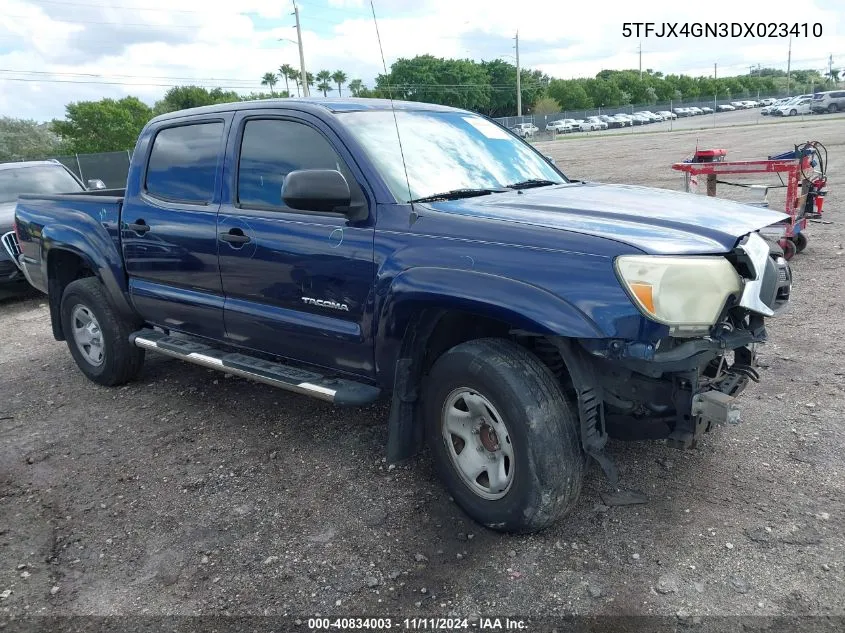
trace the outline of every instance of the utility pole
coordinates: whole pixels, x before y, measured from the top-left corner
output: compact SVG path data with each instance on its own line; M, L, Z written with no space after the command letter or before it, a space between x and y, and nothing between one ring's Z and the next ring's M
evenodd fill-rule
M791 65L791 35L789 41L788 63L787 74L787 96L791 96L790 87Z
M519 50L518 29L515 36L516 64L516 79L517 101L517 113L520 118L522 115L521 84L521 75L519 57Z
M308 80L304 58L303 46L302 39L299 16L299 12L295 2L294 3L294 13L296 25L300 62L301 81L304 97L309 97L310 93L308 84Z
M717 79L717 63L714 63L714 80Z
M829 64L828 77L829 81L832 81L832 65L833 63L832 54L830 54L829 59Z
M640 39L639 46L639 78L642 79L642 43Z

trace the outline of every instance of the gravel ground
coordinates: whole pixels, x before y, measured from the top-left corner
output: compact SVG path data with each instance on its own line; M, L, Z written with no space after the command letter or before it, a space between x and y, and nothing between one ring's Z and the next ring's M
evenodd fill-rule
M542 145L571 177L680 188L681 178L668 165L690 155L695 145L729 148L729 158L763 158L809 138L825 141L830 152L831 193L826 203L828 224L811 224L809 248L793 261L795 281L791 311L770 323L771 343L762 350L763 380L743 394L743 424L711 432L695 451L679 452L658 443L611 444L624 481L650 495L647 506L605 508L598 497L605 483L594 465L575 514L547 531L523 538L486 531L466 518L435 480L427 454L392 469L384 463L387 405L346 410L151 354L139 381L113 390L86 381L63 344L52 340L44 297L37 295L0 303L0 619L27 614L152 615L196 614L471 615L635 614L680 617L718 615L843 615L845 476L841 419L845 408L845 293L842 282L844 230L839 221L845 195L845 129L840 118L813 117L805 121L779 122L775 140L770 125L565 141Z

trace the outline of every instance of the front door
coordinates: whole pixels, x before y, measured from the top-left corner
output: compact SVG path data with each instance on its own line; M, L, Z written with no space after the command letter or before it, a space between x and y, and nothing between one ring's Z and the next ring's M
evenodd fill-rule
M373 349L367 332L372 320L372 291L375 274L373 252L374 223L372 197L366 193L366 184L344 148L325 124L305 114L280 115L272 112L247 111L235 116L228 155L234 157L236 167L227 179L232 191L218 216L219 259L225 301L224 314L226 336L234 344L360 376L374 376ZM352 192L353 203L369 208L366 219L353 221L342 215L290 209L282 200L282 183L289 172L302 169L335 169L344 174Z
M164 327L216 339L223 338L223 299L217 251L217 217L222 179L221 166L230 113L184 124L174 123L155 132L146 160L136 168L145 172L129 179L137 189L127 190L122 212L121 239L131 299L138 313L148 322ZM144 146L136 155L143 156Z

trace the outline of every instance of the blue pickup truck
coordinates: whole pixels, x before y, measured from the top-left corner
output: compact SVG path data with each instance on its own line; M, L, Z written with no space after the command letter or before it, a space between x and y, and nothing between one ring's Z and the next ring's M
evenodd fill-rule
M119 385L138 375L148 350L342 405L364 405L389 396L387 459L404 460L428 445L440 477L457 503L474 519L496 530L527 532L543 528L574 508L589 458L596 460L610 481L609 497L626 494L604 449L608 438L667 440L679 448L691 446L715 424L739 421L736 397L757 375L754 348L767 339L764 321L788 304L792 275L780 251L759 231L787 217L772 211L678 192L571 180L528 143L485 117L449 107L368 99L318 100L284 99L212 106L158 116L144 128L136 145L125 190L21 196L16 207L16 255L31 284L48 293L53 336L66 342L80 370L100 385Z

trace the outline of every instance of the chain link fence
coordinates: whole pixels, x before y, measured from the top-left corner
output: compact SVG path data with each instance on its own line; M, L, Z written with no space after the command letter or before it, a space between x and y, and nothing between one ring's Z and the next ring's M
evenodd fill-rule
M546 132L546 127L550 122L566 119L584 120L593 116L624 114L631 114L641 111L649 111L655 113L662 111L674 112L676 108L688 108L692 107L709 108L713 113L708 112L712 126L716 127L719 120L719 106L728 105L737 101L759 101L766 98L775 99L784 98L788 95L784 94L761 94L756 96L736 97L720 99L711 98L701 99L672 100L667 102L642 104L633 104L605 108L605 107L568 111L539 115L535 114L518 117L505 117L493 119L509 129L520 123L532 123L540 130L533 135L533 140L547 140L555 137L555 132ZM635 125L623 129L629 131L651 128L647 125ZM757 118L761 117L759 107L756 111ZM695 118L700 121L704 117L699 116ZM701 127L706 127L702 121Z
M85 154L78 154L48 157L59 161L75 174L86 184L88 180L95 179L102 180L109 189L125 187L131 158L131 150L110 152Z

